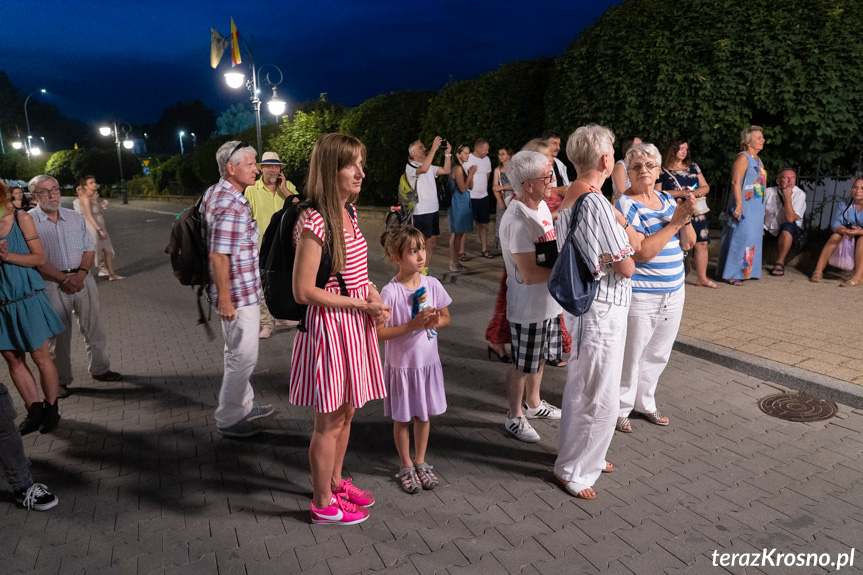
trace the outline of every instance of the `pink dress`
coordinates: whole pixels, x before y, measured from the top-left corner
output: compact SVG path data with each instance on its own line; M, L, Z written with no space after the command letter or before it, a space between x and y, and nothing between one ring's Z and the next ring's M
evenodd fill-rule
M354 309L308 306L305 318L306 332L297 332L292 352L289 402L301 406L314 406L317 412L326 413L334 411L347 402L357 409L368 401L385 397L385 391L377 337L374 321L369 315ZM346 266L342 274L350 297L365 300L368 295L368 273L367 244L356 223L353 219L355 238L344 232L347 253ZM318 211L309 209L301 215L302 230L309 230L324 242L326 237L324 220ZM327 292L341 294L337 277L333 275L324 287Z
M409 334L385 342L385 356L384 369L387 395L384 401L384 414L400 422L409 422L414 416L425 422L432 415L440 415L447 409L442 368L438 352L438 335L429 340L425 330L418 330ZM381 296L384 303L392 306L392 315L389 325L395 326L410 322L414 290L409 289L394 278L382 289ZM421 276L420 286L427 289L427 303L438 310L449 306L452 300L436 278Z

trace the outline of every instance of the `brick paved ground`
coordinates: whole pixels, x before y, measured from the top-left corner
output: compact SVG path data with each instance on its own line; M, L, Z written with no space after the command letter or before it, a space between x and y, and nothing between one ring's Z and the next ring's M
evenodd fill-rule
M509 438L503 430L503 364L487 361L482 337L495 295L470 284L448 285L454 326L441 332L440 342L450 408L433 421L429 458L442 478L439 489L413 496L401 493L390 477L398 463L381 402L372 402L357 413L346 463L356 482L378 497L369 522L349 528L310 525L307 449L312 412L287 403L287 383L292 333L282 330L261 345L261 358L253 382L260 401L275 403L279 411L259 438L226 441L216 432L212 416L220 378L221 340L208 341L196 320L192 294L173 280L164 253L171 216L119 207L107 216L124 282L99 282L113 366L127 375L117 384L95 383L86 374L79 340L75 394L62 402L63 423L56 434L25 437L35 477L60 495L60 506L44 514L17 509L7 493L0 500L0 573L68 574L119 573L211 574L320 573L601 573L605 574L826 573L830 568L713 568L710 557L714 550L743 552L775 547L782 552L837 553L858 549L855 572L860 573L863 494L863 412L840 406L838 416L823 423L797 424L770 418L759 412L755 400L776 391L776 386L687 355L673 354L657 396L672 425L663 429L635 419L633 435L616 434L608 457L619 469L599 478L596 501L576 501L549 482L559 429L555 423L536 424L544 440L528 446ZM559 403L566 370L550 368L544 383L544 398ZM374 258L371 277L381 286L392 274ZM177 206L132 205L171 211Z

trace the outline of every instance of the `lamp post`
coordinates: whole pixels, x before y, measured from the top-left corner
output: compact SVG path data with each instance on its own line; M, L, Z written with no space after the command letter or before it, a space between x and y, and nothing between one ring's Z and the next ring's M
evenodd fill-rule
M32 151L31 145L31 141L32 137L30 129L27 107L30 99L34 94L32 93L27 96L24 105L25 119L27 130L27 143L28 151ZM39 92L43 94L46 93L46 89L40 89ZM29 159L29 153L28 156Z
M122 196L122 204L128 204L127 191L123 174L121 148L120 131L116 122L113 122L113 129L109 126L104 126L99 128L100 134L107 137L113 135L115 138L115 143L117 150L118 163L120 175L120 189ZM121 122L120 127L126 137L125 142L133 143L128 139L128 135L131 131L131 126ZM129 147L126 143L123 143L124 146Z
M196 148L196 136L194 132L191 132L190 135L193 141L193 148Z
M285 102L277 98L275 89L283 80L283 74L277 66L269 64L256 68L254 60L254 47L248 43L241 36L240 41L241 47L245 50L252 73L252 78L244 83L249 91L255 114L257 137L257 149L259 154L263 153L262 148L261 115L261 105L260 90L261 70L267 67L273 67L280 75L278 82L273 82L268 72L263 78L267 85L273 87L273 97L268 104L268 108L272 113L277 114L273 110L273 106L278 110L281 104L281 113L284 113ZM245 77L241 72L232 71L225 74L225 80L229 87L236 89L243 85ZM253 43L255 37L251 36Z
M180 148L181 155L184 154L184 150L183 139L185 132L180 130L179 134L179 138Z

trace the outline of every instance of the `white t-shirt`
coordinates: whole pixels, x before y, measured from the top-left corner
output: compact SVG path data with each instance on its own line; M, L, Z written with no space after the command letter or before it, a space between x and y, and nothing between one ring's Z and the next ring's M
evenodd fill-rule
M481 159L476 157L470 153L469 160L462 165L466 174L472 165L476 165L477 169L474 174L470 188L470 197L473 199L480 199L488 197L488 184L492 170L490 160L488 156Z
M549 293L547 282L531 285L522 283L521 275L517 270L513 256L514 253L535 253L537 242L555 240L556 236L551 212L544 201L540 202L537 210L532 210L518 199L513 199L501 220L500 229L500 238L507 275L507 320L512 323L523 324L538 323L561 314L562 309Z
M778 187L768 187L765 192L765 205L764 228L774 236L778 235L780 226L786 222L786 215L783 202L784 198L780 199L781 191ZM791 196L792 209L798 217L795 222L799 228L803 228L803 219L806 209L806 195L804 191L798 187L794 185Z
M412 161L407 164L405 172L409 183L413 184L415 183L418 196L418 200L413 213L416 215L435 213L439 211L439 203L435 178L439 168L433 164L428 171L417 176L417 168L421 166L421 163Z

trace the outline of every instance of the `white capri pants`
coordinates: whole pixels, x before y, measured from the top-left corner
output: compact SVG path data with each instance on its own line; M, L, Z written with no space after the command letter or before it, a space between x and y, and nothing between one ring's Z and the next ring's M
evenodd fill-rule
M629 308L602 301L594 301L588 313L583 316L583 338L579 357L571 356L567 368L567 378L563 396L559 451L554 467L555 474L562 479L576 484L576 491L592 487L605 467L606 454L614 433L619 403L620 381ZM573 334L578 333L578 318L564 312L567 329Z
M651 413L657 411L655 396L658 381L668 362L679 328L685 300L685 290L682 286L679 290L669 293L633 293L629 312L622 377L620 387L620 400L619 417L628 417L633 410L642 413Z

